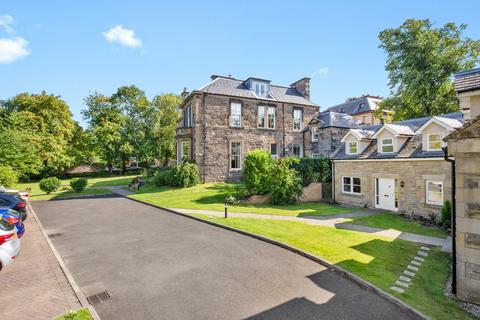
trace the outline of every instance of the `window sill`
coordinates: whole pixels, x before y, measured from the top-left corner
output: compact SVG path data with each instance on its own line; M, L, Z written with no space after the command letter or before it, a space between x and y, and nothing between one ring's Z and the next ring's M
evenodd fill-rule
M423 207L429 207L437 209L438 208L442 208L443 206L443 204L437 204L427 203L422 204L425 206Z
M240 169L234 169L230 168L229 171L230 172L241 172L242 171L241 167Z
M342 195L354 197L359 198L363 198L363 194L359 193L353 193L343 192L342 190Z
M262 130L270 131L274 131L277 129L275 128L267 128L257 127L257 129Z

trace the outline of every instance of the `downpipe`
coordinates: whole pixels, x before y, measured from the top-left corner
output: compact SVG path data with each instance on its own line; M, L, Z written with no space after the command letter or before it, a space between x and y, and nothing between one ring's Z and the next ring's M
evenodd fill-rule
M449 158L448 153L448 147L443 147L442 149L444 153L444 160L451 163L451 169L452 173L451 182L451 197L452 205L451 220L452 236L451 234L452 240L452 294L457 295L457 289L456 266L456 168L454 159Z

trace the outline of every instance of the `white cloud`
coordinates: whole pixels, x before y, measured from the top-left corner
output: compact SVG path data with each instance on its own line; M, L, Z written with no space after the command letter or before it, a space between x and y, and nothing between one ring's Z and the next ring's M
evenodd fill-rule
M322 67L324 68L321 68L317 70L312 73L311 78L313 78L317 76L326 75L328 74L329 70L327 67Z
M116 42L129 47L141 47L142 43L141 39L135 38L135 34L133 30L125 29L121 24L110 29L106 32L102 33L106 40L110 42Z
M16 60L26 56L30 54L30 52L27 47L28 43L24 38L18 37L14 39L0 38L0 63L8 64Z
M1 15L0 18L0 28L2 29L9 34L14 32L13 28L11 26L13 23L13 18L12 16L7 14L8 15Z

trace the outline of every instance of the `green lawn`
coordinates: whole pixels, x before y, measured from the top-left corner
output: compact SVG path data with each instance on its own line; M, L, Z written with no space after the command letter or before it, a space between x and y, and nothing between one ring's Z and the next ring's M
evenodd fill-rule
M442 238L446 238L448 235L445 231L439 228L434 227L430 227L424 226L418 222L413 220L410 220L402 216L397 214L387 213L380 213L370 216L362 217L350 219L349 223L357 224L362 225L384 229L390 229L417 234Z
M412 282L412 286L402 294L393 291L389 288L403 271L418 250L420 245L397 239L395 240L376 235L326 227L309 225L299 222L237 218L228 218L228 219L208 217L204 215L195 215L201 218L267 237L287 244L305 251L337 265L351 272L397 297L434 319L474 319L469 314L459 307L457 303L443 295L443 287L449 273L450 256L436 248L432 250Z
M161 206L171 208L191 209L217 211L223 211L225 197L230 194L235 195L240 184L228 183L209 183L207 184L202 184L189 188L179 188L148 186L142 189L135 194L129 197ZM327 215L351 212L352 209L345 208L322 203L316 203L312 202L292 205L278 206L257 204L259 205L240 204L236 206L229 207L229 212L237 212L278 215L291 216L314 215Z
M111 192L105 189L99 187L128 185L135 175L131 176L120 176L102 177L88 178L88 185L86 190L80 193L76 193L71 191L69 183L70 183L71 179L62 179L62 188L58 191L49 195L39 189L39 182L34 182L20 183L12 188L22 191L27 188L31 188L30 196L30 200L46 200L56 198L68 197L78 195L83 195L106 194ZM99 189L88 189L90 187L94 187Z
M54 320L92 320L92 318L90 312L89 313L88 309L84 308L77 311L69 311L67 312L63 315L55 318Z

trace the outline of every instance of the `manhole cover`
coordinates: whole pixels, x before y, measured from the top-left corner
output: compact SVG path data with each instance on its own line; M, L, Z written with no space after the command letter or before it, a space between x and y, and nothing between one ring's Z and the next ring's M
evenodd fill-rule
M54 234L49 234L48 237L51 238L57 237L62 235L62 233L52 233Z
M90 296L86 298L88 303L91 305L93 305L106 302L112 298L109 292L107 291L103 291L105 292L98 293Z

